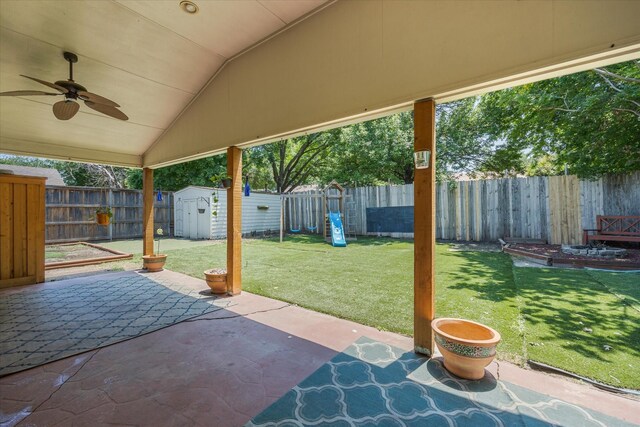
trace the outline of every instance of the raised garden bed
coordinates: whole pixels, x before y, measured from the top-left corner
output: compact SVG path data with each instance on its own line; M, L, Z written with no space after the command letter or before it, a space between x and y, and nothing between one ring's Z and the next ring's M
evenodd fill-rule
M634 249L627 249L627 255L623 258L604 258L582 255L567 254L562 251L561 245L536 244L526 243L510 243L502 247L503 251L512 255L524 258L532 262L549 266L570 267L576 267L581 268L585 267L624 270L640 270L640 250Z
M132 258L132 254L122 252L95 244L84 242L76 242L74 243L69 243L49 245L45 246L45 270L48 270L96 264L113 261Z

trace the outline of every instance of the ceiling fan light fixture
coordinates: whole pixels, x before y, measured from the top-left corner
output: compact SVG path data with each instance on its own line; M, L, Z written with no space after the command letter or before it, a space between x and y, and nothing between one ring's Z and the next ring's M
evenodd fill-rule
M79 105L74 99L66 98L65 100L59 101L53 105L53 112L56 118L60 120L68 120L75 116L79 109Z
M189 14L194 14L198 12L199 8L196 4L191 1L187 0L184 0L180 2L180 8L184 11Z

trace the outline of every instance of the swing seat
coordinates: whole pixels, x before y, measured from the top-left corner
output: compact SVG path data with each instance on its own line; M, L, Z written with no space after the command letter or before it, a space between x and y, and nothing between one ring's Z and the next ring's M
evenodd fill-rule
M298 229L290 229L290 232L293 233L298 233L302 230Z
M310 231L315 231L317 228L317 226L312 226L314 227L307 227L307 230Z

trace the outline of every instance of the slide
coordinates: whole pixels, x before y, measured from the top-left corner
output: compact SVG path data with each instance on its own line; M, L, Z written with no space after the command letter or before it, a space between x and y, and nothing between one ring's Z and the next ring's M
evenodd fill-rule
M342 223L340 213L338 212L334 213L330 211L329 216L331 227L331 237L333 246L344 247L346 246L346 242Z

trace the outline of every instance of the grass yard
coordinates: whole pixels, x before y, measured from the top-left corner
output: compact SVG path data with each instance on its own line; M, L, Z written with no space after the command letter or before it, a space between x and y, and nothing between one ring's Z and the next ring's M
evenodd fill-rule
M522 310L525 320L525 334L528 359L545 363L620 387L640 389L640 314L637 303L637 294L640 283L640 275L631 273L616 273L582 270L565 270L542 268L514 268L515 281L522 304ZM627 293L635 294L635 299L625 297ZM606 351L604 346L610 346L610 350Z
M503 341L499 348L499 358L519 363L530 359L568 370L615 386L640 389L640 288L640 274L533 268L514 268L508 255L498 252L472 251L452 251L447 243L436 246L437 317L463 317L489 325L501 333ZM304 307L386 330L411 335L413 327L413 242L381 238L361 238L344 248L333 248L317 236L289 236L282 245L276 240L243 240L243 290L297 304ZM161 242L161 249L168 254L166 268L201 278L205 269L225 266L226 248L222 242L191 242L172 239ZM142 244L137 242L112 242L104 246L139 253ZM603 345L611 345L611 351L604 351Z

